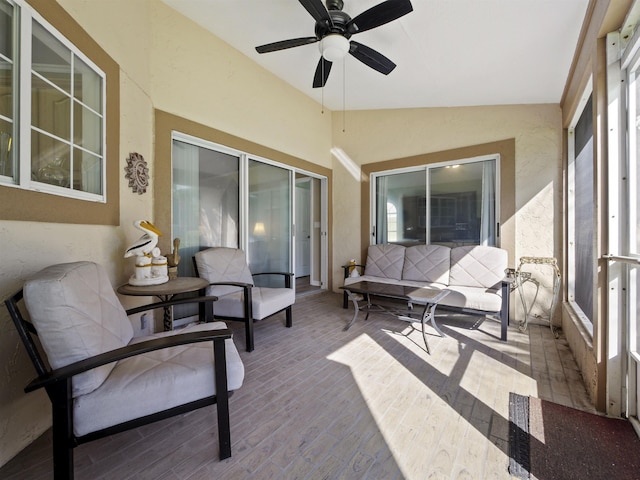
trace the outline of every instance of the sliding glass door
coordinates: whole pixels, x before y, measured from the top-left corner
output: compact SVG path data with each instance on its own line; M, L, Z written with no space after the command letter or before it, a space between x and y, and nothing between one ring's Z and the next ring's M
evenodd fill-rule
M248 255L249 265L252 272L291 272L292 244L292 172L287 169L251 159L248 163L249 202L248 207ZM263 286L276 285L282 286L282 276L272 278L260 276L255 279L256 283Z
M470 159L392 172L382 172L373 176L373 190L372 234L374 243L396 243L406 245L431 243L451 246L470 245L498 245L497 200L498 158L488 158Z

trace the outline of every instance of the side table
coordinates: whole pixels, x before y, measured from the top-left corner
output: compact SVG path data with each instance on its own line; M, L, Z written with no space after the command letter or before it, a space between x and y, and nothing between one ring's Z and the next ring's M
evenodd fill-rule
M559 295L561 280L561 274L555 257L539 257L525 256L520 258L520 263L516 271L516 282L523 308L524 318L520 325L520 331L526 331L529 319L532 316L539 319L545 318L540 314L531 314L533 308L537 301L543 282L540 276L541 272L537 272L538 278L533 272L524 270L529 266L535 266L547 269L547 274L550 278L551 282L551 298L548 312L546 319L549 323L551 330L557 338L557 334L554 329L553 319ZM531 283L535 288L535 292L533 298L528 306L525 296L524 288L527 283Z
M209 283L206 279L195 277L179 277L162 284L146 286L136 286L125 284L117 288L117 292L123 295L134 296L154 296L158 298L162 301L166 301L170 300L176 295L184 293L198 292L203 296ZM173 314L172 307L164 307L163 322L164 331L168 331L173 329ZM199 308L200 319L205 320L204 304L201 304Z

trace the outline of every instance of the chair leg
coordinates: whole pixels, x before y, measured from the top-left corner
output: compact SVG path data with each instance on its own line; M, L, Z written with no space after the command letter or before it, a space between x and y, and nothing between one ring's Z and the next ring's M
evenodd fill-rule
M215 380L216 388L216 403L220 452L220 460L231 457L230 423L229 419L228 388L226 362L225 340L219 339L214 341Z
M254 350L254 348L253 319L249 317L250 318L245 318L245 332L246 352L250 352Z
M73 480L74 476L73 439L73 423L71 378L65 381L59 382L48 388L48 392L50 396L52 404L53 457L53 466L54 480Z
M292 328L292 307L290 306L288 307L287 308L285 313L286 315L286 327L290 328L291 326Z

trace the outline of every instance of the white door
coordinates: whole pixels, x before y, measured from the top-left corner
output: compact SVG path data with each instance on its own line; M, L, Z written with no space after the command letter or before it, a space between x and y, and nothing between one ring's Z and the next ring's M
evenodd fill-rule
M295 229L295 273L296 277L310 276L311 271L311 182L309 178L296 181L295 216L296 214Z

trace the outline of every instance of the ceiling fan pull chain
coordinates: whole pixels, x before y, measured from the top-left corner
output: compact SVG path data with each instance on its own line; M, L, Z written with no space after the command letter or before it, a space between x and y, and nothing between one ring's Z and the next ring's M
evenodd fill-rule
M343 120L343 127L342 132L345 133L346 129L346 61L344 57L343 60L343 113Z

